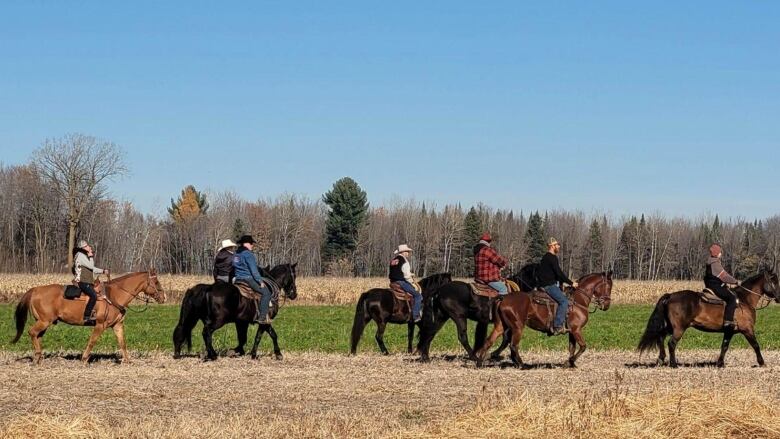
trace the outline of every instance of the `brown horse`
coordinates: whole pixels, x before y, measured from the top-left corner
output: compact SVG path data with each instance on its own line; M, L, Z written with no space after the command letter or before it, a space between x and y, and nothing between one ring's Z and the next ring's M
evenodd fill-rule
M518 294L510 294L499 303L493 319L494 329L477 354L477 365L481 366L489 349L501 334L505 335L502 345L493 353L492 358L500 358L500 353L508 344L510 347L510 357L516 367L523 365L518 352L518 347L525 325L540 332L550 333L550 324L555 311L546 305L535 303L529 293L522 292ZM586 349L586 344L582 331L589 318L591 301L595 298L597 308L607 311L611 303L612 272L590 274L578 279L578 288L573 291L571 303L567 318L569 329L569 356L568 363L570 367L576 367L575 362Z
M755 352L759 366L764 366L764 360L755 336L754 327L756 319L756 308L762 297L765 296L780 303L780 288L778 284L778 276L771 270L762 270L760 273L744 281L741 286L734 290L739 300L735 319L737 330L723 327L725 305L705 303L701 299L701 293L688 290L665 294L659 299L655 308L649 319L647 326L638 347L640 353L655 347L659 349L658 365L664 365L666 356L663 342L668 335L672 336L668 342L670 367L677 367L676 346L687 328L691 327L707 332L720 332L724 334L717 366L722 368L731 339L736 332L742 333Z
M92 348L105 329L112 328L122 353L122 362L129 362L124 335L124 319L127 305L142 292L153 298L159 303L165 302L165 294L159 282L156 272L152 270L148 272L130 273L103 284L107 300L101 298L95 306L96 323L82 356L82 361L87 363ZM33 288L27 291L21 299L15 310L16 335L11 343L15 343L20 339L30 311L36 320L28 331L34 348L34 364L40 364L42 357L41 338L49 326L61 321L71 325L83 326L84 311L86 306L86 296L82 295L80 299L69 300L64 297L64 285L53 284Z

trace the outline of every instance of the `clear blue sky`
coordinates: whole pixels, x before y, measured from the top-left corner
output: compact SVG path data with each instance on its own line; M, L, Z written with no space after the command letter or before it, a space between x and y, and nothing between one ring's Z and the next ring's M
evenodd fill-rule
M482 201L490 206L520 210L565 208L620 213L659 212L692 216L712 212L727 216L760 217L778 213L778 165L780 136L780 2L693 1L639 4L632 2L330 2L137 2L71 2L13 1L0 5L0 160L7 165L24 162L43 139L77 131L113 140L126 149L133 176L112 186L113 195L136 202L145 211L157 212L187 184L210 190L232 189L250 200L289 192L318 197L343 175L357 179L375 205L397 197L469 205Z

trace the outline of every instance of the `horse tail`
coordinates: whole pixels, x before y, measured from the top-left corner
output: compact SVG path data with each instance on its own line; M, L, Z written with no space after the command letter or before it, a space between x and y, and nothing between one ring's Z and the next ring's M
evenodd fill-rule
M668 328L666 315L668 302L671 296L670 294L664 294L658 301L648 321L646 329L639 343L638 348L640 354L647 350L654 348L659 348L663 346L663 341L668 333Z
M192 330L202 315L204 300L204 296L208 296L206 286L198 285L187 290L182 300L179 321L174 331L173 337L175 356L179 355L182 345L186 342L188 352L192 349Z
M16 344L20 338L25 327L29 312L29 308L33 290L31 289L24 294L17 305L15 312L15 324L17 332L11 343Z
M356 307L351 336L350 354L355 355L359 341L362 335L369 316L369 311L366 302L368 293L362 293L358 301Z

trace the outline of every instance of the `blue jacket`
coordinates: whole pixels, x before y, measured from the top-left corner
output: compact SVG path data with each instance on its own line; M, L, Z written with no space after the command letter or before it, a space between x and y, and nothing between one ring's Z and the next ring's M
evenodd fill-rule
M255 255L250 251L242 247L241 246L233 257L233 266L235 270L235 280L244 279L253 279L259 283L262 282L261 274L258 269L257 261Z

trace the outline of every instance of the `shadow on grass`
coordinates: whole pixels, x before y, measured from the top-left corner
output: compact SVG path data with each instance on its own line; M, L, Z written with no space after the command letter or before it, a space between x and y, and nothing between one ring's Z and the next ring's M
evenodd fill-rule
M650 363L634 362L630 363L626 363L623 365L627 368L638 369L669 368L668 364L664 364L660 365L654 361ZM678 368L696 368L717 367L717 361L702 361L700 362L687 363L683 362L678 362Z

